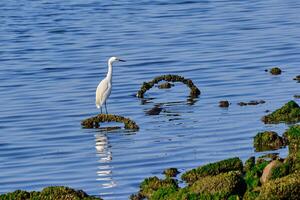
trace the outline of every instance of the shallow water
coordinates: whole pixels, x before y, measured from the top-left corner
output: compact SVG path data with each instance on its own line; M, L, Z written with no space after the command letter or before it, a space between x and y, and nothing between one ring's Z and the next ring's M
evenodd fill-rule
M221 0L217 1L146 1L132 2L121 0L106 4L95 0L61 1L20 1L13 0L0 2L0 103L1 107L0 122L0 194L18 189L37 190L50 185L64 185L84 190L88 193L110 199L127 199L130 194L137 191L139 183L148 176L159 176L166 167L177 167L182 171L207 163L235 156L245 159L253 155L258 156L264 153L255 153L252 145L252 138L258 131L273 130L282 133L287 125L264 125L260 120L267 110L274 110L293 98L293 94L299 94L299 84L291 79L299 74L300 58L300 3L296 1L256 1L246 2ZM94 95L97 84L104 77L107 70L106 59L116 54L128 62L114 64L113 90L108 102L109 113L126 116L136 121L140 127L138 133L122 129L108 131L102 130L81 129L80 120L99 113L94 104ZM168 90L153 89L147 92L145 101L133 96L142 83L156 76L169 73L176 74L192 79L202 92L200 97L191 102L188 97L188 89L180 83ZM238 101L266 100L264 105L238 107ZM273 77L263 70L279 65L283 70L283 75ZM146 112L159 103L164 110L158 115L147 115ZM232 103L228 109L218 108L218 102L226 99ZM287 149L277 150L283 156L287 154Z

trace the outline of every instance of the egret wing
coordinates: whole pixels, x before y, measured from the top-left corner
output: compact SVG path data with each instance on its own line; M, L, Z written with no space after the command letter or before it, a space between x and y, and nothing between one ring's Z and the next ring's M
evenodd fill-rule
M106 79L103 79L99 84L96 91L96 106L98 107L102 106L102 105L104 102L104 95L106 92L108 88L108 83Z

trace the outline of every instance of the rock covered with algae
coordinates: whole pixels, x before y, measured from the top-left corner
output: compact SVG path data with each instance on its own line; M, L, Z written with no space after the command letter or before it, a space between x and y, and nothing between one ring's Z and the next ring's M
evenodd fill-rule
M280 148L286 144L286 140L278 135L276 132L272 131L266 131L262 132L259 132L254 138L254 146L256 151L258 152L270 150L275 150Z
M82 127L87 128L98 128L100 125L100 123L107 122L119 122L124 123L124 128L127 129L131 129L138 130L139 128L139 127L135 122L128 118L121 116L109 114L100 114L94 117L91 117L82 121L81 123Z
M283 122L286 123L295 123L300 121L300 108L298 104L294 101L289 101L289 102L279 109L278 109L270 114L263 117L262 120L265 124L275 124Z
M206 176L210 176L231 171L242 171L243 169L243 164L241 160L237 157L233 157L235 158L232 158L213 163L208 164L203 166L201 166L195 169L193 169L184 173L181 178L185 181L190 185L192 184L199 179Z
M87 195L84 191L80 190L75 190L71 188L67 187L59 186L51 186L45 188L41 191L34 191L30 192L19 190L9 193L0 195L0 199L7 200L101 200L103 199Z
M287 140L289 145L289 149L290 153L297 152L300 150L300 125L293 125L295 126L291 126L283 135L283 137Z
M164 173L166 177L176 177L179 172L177 168L167 168L169 169L165 169L163 173L163 175Z
M279 67L274 67L270 69L270 73L273 75L279 75L283 72L282 71Z
M170 75L164 75L155 77L152 81L146 82L144 82L140 89L137 93L136 96L140 98L142 98L144 97L144 93L150 89L156 84L157 84L161 81L174 82L181 82L188 86L190 89L190 96L193 98L198 97L200 94L200 90L194 85L193 81L189 79L185 79L184 77L178 75L174 75L168 74Z

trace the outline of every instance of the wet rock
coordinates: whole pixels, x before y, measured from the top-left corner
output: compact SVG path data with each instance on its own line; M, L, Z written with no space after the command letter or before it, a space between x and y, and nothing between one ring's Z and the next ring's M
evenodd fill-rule
M270 199L283 200L289 199L290 200L295 200L300 199L300 183L299 174L294 173L284 177L270 181L263 185L261 189L261 191L257 199L260 200Z
M38 199L53 200L76 200L101 200L101 198L99 198L87 195L84 191L80 190L75 190L71 188L60 186L50 186L52 187L48 187L44 188L41 192L38 192L34 191L30 192L19 190L17 190L14 192L0 195L0 199L15 200L27 200L32 199L40 200Z
M273 75L280 75L282 71L281 70L279 67L273 67L275 68L271 68L270 73Z
M286 143L285 139L279 136L276 132L270 131L267 131L263 132L259 132L254 138L254 147L257 152L265 151L270 150L275 150L281 148L281 147L286 145Z
M266 102L264 100L260 100L254 101L255 100L248 102L240 102L237 104L241 106L254 105L263 104Z
M296 99L300 98L300 95L294 95L294 98L298 98Z
M300 151L300 125L296 125L292 126L287 130L286 131L283 135L283 137L287 140L289 147L289 152L291 153Z
M168 89L174 86L175 85L168 82L164 82L166 83L163 83L159 85L158 86L159 89Z
M299 82L300 82L300 75L298 75L294 78L292 79L295 80Z
M162 108L158 105L155 106L151 109L146 112L147 115L159 115L162 110Z
M294 101L289 101L289 102L279 109L278 109L270 114L263 117L262 116L262 121L266 124L275 124L283 122L286 123L295 123L300 121L300 109L298 104Z
M225 173L221 173L215 176L209 176L202 178L198 180L189 187L189 190L194 193L199 194L207 194L214 195L219 198L216 199L227 199L232 195L243 195L246 189L246 184L243 178L242 177L240 172L233 171Z
M179 172L177 168L169 168L165 170L164 170L163 174L164 173L166 177L176 177Z
M149 82L144 82L140 89L137 93L136 95L138 98L142 98L144 97L144 93L150 89L156 84L157 84L161 81L174 82L181 82L185 84L186 86L190 88L190 96L193 98L195 98L199 96L200 95L200 91L194 84L191 79L185 79L184 77L176 75L172 75L171 74L167 75L164 75L156 77L151 81Z
M125 129L129 129L138 130L139 128L139 127L135 122L128 118L121 116L109 114L100 114L96 116L86 119L81 122L82 127L87 128L98 128L100 125L100 123L107 122L119 122L124 123L124 127Z
M207 164L208 165L201 166L195 169L193 169L184 173L181 178L185 181L190 185L201 178L205 177L206 176L211 176L231 171L242 171L243 169L243 164L241 160L237 157L233 158L232 158L213 163Z
M219 102L219 107L229 107L230 103L226 100L222 101Z

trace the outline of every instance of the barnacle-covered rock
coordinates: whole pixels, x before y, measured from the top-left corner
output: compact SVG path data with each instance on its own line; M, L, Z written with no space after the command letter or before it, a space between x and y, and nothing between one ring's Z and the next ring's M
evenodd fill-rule
M131 129L138 130L139 128L139 127L135 122L128 118L121 116L109 114L100 114L96 116L86 119L81 122L82 127L87 128L98 128L100 125L100 123L107 122L119 122L124 123L124 128L127 129Z

